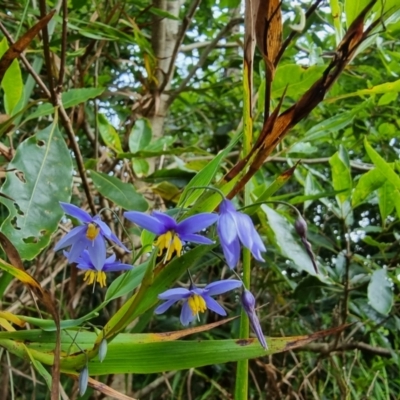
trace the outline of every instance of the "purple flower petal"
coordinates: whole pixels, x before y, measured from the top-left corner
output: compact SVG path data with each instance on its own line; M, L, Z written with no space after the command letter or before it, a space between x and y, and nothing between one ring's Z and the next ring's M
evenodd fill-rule
M168 310L171 306L180 300L176 300L172 299L165 302L156 308L154 311L155 314L161 314Z
M238 237L236 223L234 218L230 213L221 215L217 225L217 231L221 241L221 244L229 245L231 243Z
M87 212L76 206L72 204L68 203L60 202L60 205L63 209L65 213L85 223L89 223L92 221L92 217Z
M174 218L173 218L167 214L156 211L152 211L152 216L158 220L165 227L165 231L169 231L171 230L176 231L178 225Z
M195 316L189 306L187 302L185 302L182 307L180 318L180 320L183 326L187 326L188 324L194 320Z
M217 214L209 213L201 213L196 215L195 215L188 218L178 224L176 231L179 235L183 235L198 232L208 227L216 222L219 218Z
M129 264L126 264L118 262L114 262L112 263L108 263L104 264L103 268L101 269L105 272L115 272L125 270L129 270L133 269L133 266Z
M214 244L215 242L201 235L193 234L188 234L180 235L179 233L179 237L182 241L195 243L202 244L211 245L209 244Z
M206 295L203 296L203 297L206 303L208 309L222 316L226 316L227 314L223 307L215 300L212 298Z
M68 261L71 263L73 262L77 262L77 261L82 254L84 250L90 242L85 236L79 240L75 241L70 250L69 255Z
M82 225L74 228L69 232L58 242L54 248L55 252L63 248L67 247L80 240L80 236L82 236L82 238L86 238L87 225Z
M164 234L167 230L164 225L156 218L143 213L134 211L124 213L125 218L133 222L140 227L158 235Z
M173 299L180 300L185 298L189 296L191 293L188 289L184 288L173 288L175 289L170 289L158 295L159 300L168 300Z
M104 265L106 258L106 246L104 237L100 235L99 235L93 240L95 241L89 241L89 245L87 247L88 252L91 260L96 270L101 271Z
M228 280L222 280L210 283L210 284L206 286L204 291L208 296L217 295L227 292L242 286L242 282L238 280L236 280L230 279L232 280L226 279Z
M221 245L223 250L224 256L228 265L231 269L235 268L238 263L240 256L240 244L239 239L237 236L233 242L229 244L224 244L221 240Z
M97 216L93 219L93 223L97 224L99 226L101 234L108 238L112 233L112 232L109 226L104 222L100 219L101 218Z

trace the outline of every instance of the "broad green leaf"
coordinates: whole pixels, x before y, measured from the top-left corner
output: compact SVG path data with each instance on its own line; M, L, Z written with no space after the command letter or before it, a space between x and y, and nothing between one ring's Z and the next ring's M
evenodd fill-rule
M364 140L364 145L367 152L372 161L377 168L390 183L395 187L396 191L400 191L400 178L398 175L388 163L374 150L368 142L366 136Z
M23 92L23 84L21 70L17 59L14 59L5 74L1 83L1 86L4 92L4 101L5 111L9 116L13 115L14 111L20 100L22 96ZM0 59L9 47L5 36L0 43Z
M132 161L132 167L135 174L138 178L142 178L148 174L149 170L149 163L144 159L134 158Z
M294 228L288 223L286 219L272 209L265 205L261 205L261 209L266 215L268 219L268 224L274 233L276 242L282 254L286 257L292 260L294 268L295 268L299 271L305 271L311 275L315 275L322 281L326 281L326 278L320 272L317 276L309 256L304 249L293 236Z
M365 7L370 3L370 0L345 0L344 9L346 17L346 23L347 29L351 24Z
M390 311L393 305L393 291L388 279L386 269L379 269L372 274L370 282L368 286L368 296L369 304L377 311L382 314L387 315Z
M150 124L148 120L144 118L137 120L134 125L131 131L129 138L129 148L130 152L135 153L146 148L150 144L152 136L152 130Z
M62 94L62 102L65 109L72 107L96 97L101 95L106 88L81 88L79 89L71 89L63 93ZM25 121L49 115L54 113L54 108L50 103L46 103L39 106L33 113L29 114Z
M388 216L392 213L395 207L395 199L394 195L395 189L391 183L386 181L378 190L379 208L381 216L382 224L385 225L386 220Z
M332 181L334 189L339 192L336 197L338 201L340 207L344 202L349 200L352 188L352 181L349 161L347 152L343 146L340 146L339 151L334 154L330 159L329 162L331 166L332 177Z
M272 98L279 98L286 89L286 96L289 97L295 98L301 95L312 86L312 84L320 78L325 68L324 66L313 66L305 68L297 64L286 64L277 68L272 87Z
M138 194L132 184L124 183L118 178L99 172L91 171L91 176L96 189L104 196L119 206L127 210L146 211L148 207L148 204L141 194Z
M352 206L355 207L359 205L367 198L369 194L378 189L385 183L386 179L379 169L375 168L363 174L359 180L352 195Z
M103 114L99 113L97 118L99 129L100 134L104 142L109 148L113 150L117 153L121 153L122 149L121 142L118 134L114 127L110 124L106 117Z
M267 337L268 350L264 350L255 338L242 339L210 340L168 340L168 335L150 334L121 334L108 344L108 351L105 360L101 363L95 358L90 361L89 368L90 375L98 375L128 373L146 374L160 372L193 368L267 356L268 355L291 350L329 335L336 334L344 328L339 327L307 335L282 337ZM54 356L51 351L54 341L54 334L48 333L22 331L24 332L0 332L0 346L23 359L27 357L26 351L27 347L34 358L44 364L52 365ZM80 353L80 349L90 349L96 339L96 334L88 332L80 332L76 334L70 331L69 335L62 333L63 351ZM76 372L86 361L85 356L75 354L61 359L61 368L63 372ZM35 343L35 337L40 340ZM15 340L8 339L15 336ZM26 347L23 340L27 341Z
M9 215L1 226L1 230L15 246L23 259L32 260L50 241L51 235L56 229L63 212L59 205L60 201L68 202L70 198L72 181L72 167L71 156L57 125L57 121L26 140L18 146L15 156L8 166L9 171L6 175L6 180L1 188L2 192L15 200L14 202L3 198L1 200L9 210Z
M112 282L108 289L105 297L105 301L107 302L117 298L125 295L131 292L139 286L143 278L148 262L146 262L138 266L135 266L132 270L125 272Z

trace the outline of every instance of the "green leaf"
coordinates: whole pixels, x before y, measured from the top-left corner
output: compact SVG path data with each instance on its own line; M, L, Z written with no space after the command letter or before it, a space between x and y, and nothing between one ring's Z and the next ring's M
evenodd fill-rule
M383 175L395 188L398 192L400 189L400 178L389 164L374 150L368 142L365 136L364 141L365 148L371 160L377 168Z
M344 5L344 9L346 17L346 23L347 29L351 24L365 7L370 3L370 0L346 0Z
M187 207L194 203L200 196L204 193L205 189L201 188L197 190L194 188L199 187L208 186L211 182L218 171L221 163L224 158L231 150L236 143L238 139L237 137L234 141L222 151L203 169L194 176L186 187L181 196L178 205L182 207ZM220 201L223 199L218 195L220 197Z
M62 102L65 109L72 107L96 97L100 96L106 88L81 88L79 89L71 89L66 92L62 93ZM28 116L24 122L33 119L49 115L54 113L54 108L50 103L46 103L41 105L32 113Z
M104 196L119 206L127 210L146 211L148 207L148 204L141 194L138 194L132 184L124 183L118 178L99 172L91 171L90 173L94 184L97 190Z
M342 99L357 96L363 96L370 95L368 96L379 94L394 93L398 93L400 90L400 79L392 82L388 82L371 87L372 88L363 89L350 93L348 93L327 99L326 102L330 103Z
M103 114L99 113L97 118L98 122L99 130L101 136L104 142L109 148L113 150L117 153L121 153L122 149L121 142L118 134L114 127L109 123L107 119Z
M393 303L393 291L388 279L386 269L381 269L376 271L372 274L370 282L368 286L368 297L369 303L374 309L382 314L387 315L390 311L392 307Z
M391 183L386 181L378 190L379 208L381 216L382 223L385 224L387 218L393 211L395 207L395 199L394 195L395 189Z
M23 93L23 84L21 70L17 59L14 59L11 64L5 73L5 74L1 83L1 86L4 92L4 103L6 115L7 114L11 116L19 102ZM0 59L9 47L5 36L0 43Z
M295 98L301 95L310 88L310 86L320 78L325 68L324 66L313 66L305 68L297 64L286 64L277 68L272 87L272 98L279 98L286 89L286 96L289 97Z
M10 213L1 226L1 231L7 236L17 249L23 259L32 260L50 241L51 235L56 229L63 212L59 205L60 201L68 202L70 198L72 181L72 165L70 153L59 130L56 121L45 129L20 144L12 161L8 166L9 171L6 175L6 180L2 187L2 192L15 200L15 202L1 198L2 202L6 205Z
M268 223L275 236L276 243L284 256L292 260L295 268L299 271L305 271L311 275L315 275L322 281L326 281L326 278L320 272L317 276L309 256L301 245L295 239L293 235L294 228L288 223L286 219L272 209L265 205L261 205L261 210L265 213L268 218Z
M136 158L132 160L132 167L134 172L138 178L142 178L148 174L149 170L149 163L144 159L142 159Z
M148 120L144 118L137 120L134 125L131 131L129 138L129 148L130 152L135 153L146 148L150 144L152 136L152 130L150 124Z
M360 205L369 195L369 194L378 189L385 183L386 179L379 169L375 168L363 174L359 180L352 195L352 203L353 207Z
M348 201L351 194L352 186L352 181L349 161L347 152L343 146L340 146L339 151L334 154L330 159L329 162L331 166L332 176L332 181L334 189L339 192L336 197L340 206L346 201Z
M342 112L315 125L309 130L306 132L304 137L301 141L310 141L320 139L323 137L327 136L329 137L332 133L344 128L350 124L354 120L355 114L359 111L357 107L357 111L353 110L351 111Z
M105 297L105 301L107 302L132 292L135 288L139 286L142 281L145 272L148 264L148 261L138 266L135 266L132 270L125 272L112 282L108 289Z

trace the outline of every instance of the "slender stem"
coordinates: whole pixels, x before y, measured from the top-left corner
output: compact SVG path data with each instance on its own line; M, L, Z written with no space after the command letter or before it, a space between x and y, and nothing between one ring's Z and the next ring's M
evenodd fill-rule
M58 83L57 88L57 94L62 92L63 83L65 72L66 57L67 45L67 31L68 17L68 13L67 0L62 0L62 11L63 15L62 24L62 32L61 49L60 66Z

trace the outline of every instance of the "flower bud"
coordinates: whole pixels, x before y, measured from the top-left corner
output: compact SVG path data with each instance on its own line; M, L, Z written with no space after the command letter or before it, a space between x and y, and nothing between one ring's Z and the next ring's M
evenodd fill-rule
M87 389L89 379L89 375L88 366L86 365L81 371L79 375L79 379L78 383L79 389L79 395L82 396L84 395Z
M303 217L299 216L295 223L295 229L298 234L300 237L306 251L310 258L314 268L315 271L318 275L318 269L315 257L310 243L307 239L307 224Z
M105 359L107 352L107 346L108 348L107 340L104 338L103 338L100 344L98 354L99 361L101 362Z
M307 224L303 217L301 216L299 216L295 223L295 229L297 233L298 233L301 238L306 237L307 231Z
M252 293L245 288L241 297L242 304L245 311L249 319L250 325L253 331L257 337L261 345L264 349L268 349L267 343L265 338L263 334L261 326L255 310L255 299Z

